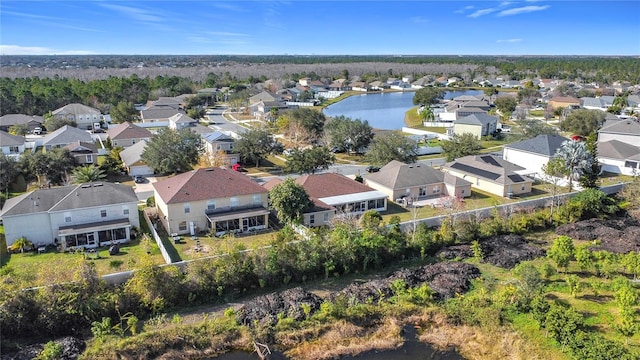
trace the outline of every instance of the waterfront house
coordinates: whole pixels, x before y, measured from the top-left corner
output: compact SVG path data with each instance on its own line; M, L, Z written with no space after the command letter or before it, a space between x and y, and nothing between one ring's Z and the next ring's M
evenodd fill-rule
M479 139L483 136L491 135L497 130L498 117L490 115L486 113L474 113L472 114L458 119L454 122L453 133L456 134L461 135L465 133L470 133Z

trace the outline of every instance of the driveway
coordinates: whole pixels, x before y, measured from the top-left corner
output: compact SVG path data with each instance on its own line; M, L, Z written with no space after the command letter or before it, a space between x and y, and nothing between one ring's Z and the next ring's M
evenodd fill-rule
M143 183L134 183L134 191L136 194L139 201L145 201L154 194L153 183L157 182L157 178L153 176L144 176L145 182Z

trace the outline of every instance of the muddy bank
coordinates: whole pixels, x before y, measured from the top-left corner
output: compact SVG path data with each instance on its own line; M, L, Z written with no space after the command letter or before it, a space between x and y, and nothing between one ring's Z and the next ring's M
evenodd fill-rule
M592 241L597 240L599 244L592 247L595 250L604 250L623 254L632 251L640 251L640 221L631 217L621 217L623 218L605 219L594 218L575 223L563 225L556 228L556 234L568 236L576 240Z
M77 359L84 351L86 346L83 340L73 337L64 337L54 341L55 344L59 346L61 351L59 356L55 359L62 360L72 360ZM44 344L33 344L26 347L14 354L2 355L0 359L5 360L30 360L36 358L41 353L44 348Z
M394 295L390 285L395 281L402 280L409 287L416 287L426 283L435 293L435 299L442 300L466 292L470 286L470 280L481 275L478 268L470 264L458 262L441 262L435 264L422 266L415 269L402 269L395 272L383 279L369 281L364 283L354 283L341 290L328 296L326 300L334 300L339 297L363 303ZM300 288L295 288L278 293L273 293L258 297L244 305L238 312L238 319L242 324L251 326L255 323L274 325L277 321L278 313L300 320L318 310L324 299L317 296Z
M534 259L545 255L545 251L538 247L527 242L525 238L519 235L509 234L491 237L481 241L480 244L483 254L483 262L491 264L498 267L509 269L514 267L520 262ZM473 252L470 245L466 244L446 247L439 251L436 256L440 258L449 260L470 258L474 256Z

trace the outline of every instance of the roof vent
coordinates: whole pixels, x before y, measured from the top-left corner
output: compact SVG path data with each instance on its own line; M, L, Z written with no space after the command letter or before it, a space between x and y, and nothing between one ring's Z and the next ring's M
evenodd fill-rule
M83 188L89 188L92 186L89 184L84 184L80 187Z
M99 187L103 186L103 183L97 183L93 184L93 187Z

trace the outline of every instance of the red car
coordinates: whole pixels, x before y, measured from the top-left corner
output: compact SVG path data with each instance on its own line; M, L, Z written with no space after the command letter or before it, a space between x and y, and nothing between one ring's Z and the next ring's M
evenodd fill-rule
M571 139L575 141L584 141L584 137L577 135L573 135L572 137L571 135Z

